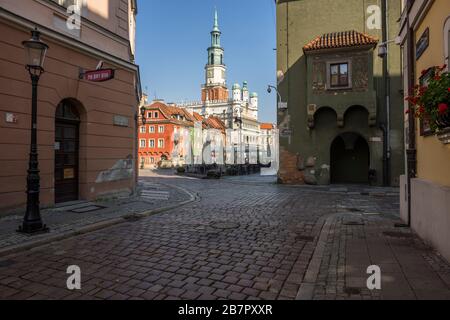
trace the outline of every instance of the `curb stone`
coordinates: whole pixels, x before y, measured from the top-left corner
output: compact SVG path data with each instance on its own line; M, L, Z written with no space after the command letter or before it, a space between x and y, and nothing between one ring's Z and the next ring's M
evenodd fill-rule
M15 245L0 249L0 258L7 256L14 256L19 253L39 247L44 246L57 241L62 240L100 230L127 222L126 215L124 216L94 223L71 231L62 233L32 242L23 244ZM135 214L137 216L142 218L147 217L182 207L190 203L195 202L200 200L200 196L196 193L190 191L182 187L159 183L160 184L170 188L174 188L188 194L190 198L182 202L159 208Z

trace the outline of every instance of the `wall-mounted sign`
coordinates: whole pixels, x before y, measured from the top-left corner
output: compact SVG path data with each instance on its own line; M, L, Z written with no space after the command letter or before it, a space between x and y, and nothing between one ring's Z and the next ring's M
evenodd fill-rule
M428 48L429 44L429 28L427 28L422 35L418 41L416 45L416 60L418 60L426 50Z
M283 137L289 137L293 135L293 130L291 129L285 128L287 129L282 129L280 132L280 136Z
M278 109L280 110L284 110L288 109L288 105L287 102L279 102L278 105Z
M8 123L16 123L18 122L18 118L16 114L10 113L6 113L6 116L5 121Z
M113 121L115 126L128 127L129 125L129 118L127 117L122 116L118 115L115 115L113 119Z
M72 168L68 169L64 169L64 179L74 179L75 177L75 170Z
M88 81L97 82L102 82L107 81L113 79L115 75L115 71L112 69L99 69L101 70L90 71L86 71L84 74L84 79Z

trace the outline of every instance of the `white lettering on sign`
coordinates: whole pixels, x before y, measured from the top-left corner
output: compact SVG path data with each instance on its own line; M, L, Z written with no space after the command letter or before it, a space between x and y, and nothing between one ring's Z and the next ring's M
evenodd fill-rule
M381 30L382 26L382 21L381 8L377 5L369 5L367 9L367 14L368 12L369 16L367 19L367 28L370 30Z

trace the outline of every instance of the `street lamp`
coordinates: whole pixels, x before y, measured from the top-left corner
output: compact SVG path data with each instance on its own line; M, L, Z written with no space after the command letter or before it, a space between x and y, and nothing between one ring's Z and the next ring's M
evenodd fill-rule
M145 107L142 107L140 111L141 115L141 120L143 125L145 125L147 122L145 115L146 109Z
M40 32L36 29L31 32L32 36L30 40L22 42L26 52L26 68L30 75L32 83L32 106L31 129L31 139L29 159L29 165L27 179L27 207L26 212L22 226L19 227L18 232L29 234L33 234L50 231L43 223L40 214L40 182L37 140L37 89L40 76L44 71L43 66L46 54L49 46L40 40Z
M282 98L280 93L279 92L277 87L270 85L268 85L268 87L267 91L270 95L272 92L272 90L275 90L277 94L278 99L277 102L278 109L287 109L287 105L284 103L282 103Z

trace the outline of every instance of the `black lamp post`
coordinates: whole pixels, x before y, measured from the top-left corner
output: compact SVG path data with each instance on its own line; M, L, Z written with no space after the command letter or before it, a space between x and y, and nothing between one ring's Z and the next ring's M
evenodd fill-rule
M147 122L147 120L145 116L146 109L145 107L141 107L140 114L141 112L141 120L143 125L145 125Z
M32 83L32 106L31 129L31 140L29 160L29 166L27 180L27 205L26 212L22 226L20 226L18 232L29 234L47 232L49 229L43 224L40 213L40 182L37 140L37 89L40 76L44 71L43 66L46 54L49 47L40 40L40 31L33 30L31 39L22 43L25 48L26 54L26 68L30 75Z

